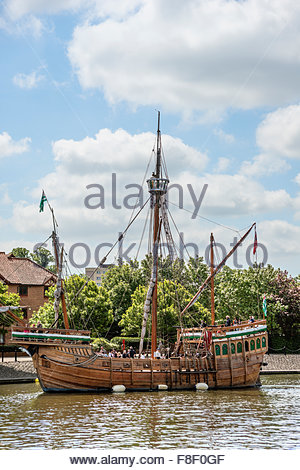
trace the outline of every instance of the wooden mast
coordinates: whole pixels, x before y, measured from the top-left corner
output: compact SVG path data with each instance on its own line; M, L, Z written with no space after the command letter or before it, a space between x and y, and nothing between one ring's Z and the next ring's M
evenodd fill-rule
M195 295L185 308L182 310L181 315L183 315L187 310L198 298L200 294L208 284L210 281L212 277L214 277L225 264L227 260L235 251L238 247L248 235L251 231L256 225L256 223L253 223L251 227L249 229L240 239L236 244L224 258L213 270L213 273L208 276Z
M152 317L151 340L151 357L154 358L154 354L157 348L157 277L156 275L155 283L152 300ZM154 196L155 199L154 204L153 238L153 255L155 251L157 254L156 261L154 258L154 262L156 262L156 271L157 273L158 254L158 250L154 248L154 247L158 248L159 239L159 218L160 198L160 194L158 191ZM161 162L161 146L160 123L160 111L158 111L158 125L157 134L156 171L153 176L158 179L160 178Z
M69 323L67 313L66 304L63 287L62 271L63 259L63 246L60 251L58 236L57 238L56 226L53 209L49 206L52 212L54 229L52 235L54 250L56 262L58 279L57 284L56 292L59 294L62 306L63 318L65 329L69 329ZM55 314L55 320L57 323L58 317L59 299L57 299L54 304Z
M214 325L215 323L215 312L214 293L214 278L213 274L214 270L214 259L213 244L214 240L213 233L211 233L210 242L210 254L211 252L210 260L211 270L210 268L211 276L211 325Z

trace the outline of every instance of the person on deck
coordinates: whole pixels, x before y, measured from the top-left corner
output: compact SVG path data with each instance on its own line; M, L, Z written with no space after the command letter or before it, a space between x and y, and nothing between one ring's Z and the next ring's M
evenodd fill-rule
M129 351L129 356L130 358L134 358L135 355L135 351L131 345Z
M156 359L160 359L161 357L161 355L159 349L156 349L155 353L154 351L154 358Z
M229 315L226 316L225 326L227 327L231 326L231 321Z

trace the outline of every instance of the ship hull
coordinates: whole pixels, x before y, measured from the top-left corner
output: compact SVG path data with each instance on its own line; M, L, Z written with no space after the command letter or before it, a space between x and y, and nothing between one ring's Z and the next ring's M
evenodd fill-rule
M165 359L122 359L97 356L89 346L81 346L73 347L65 345L63 346L37 346L33 355L33 360L42 389L46 392L100 392L111 391L115 385L124 385L127 391L145 391L158 390L160 385L166 385L169 390L194 390L197 383L206 383L209 389L252 387L257 385L264 352L255 351L244 355L229 358L219 357L188 357Z

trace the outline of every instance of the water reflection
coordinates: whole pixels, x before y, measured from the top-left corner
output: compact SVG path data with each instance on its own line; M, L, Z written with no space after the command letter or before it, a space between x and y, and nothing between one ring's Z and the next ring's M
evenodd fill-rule
M122 449L137 448L143 449L156 448L166 449L171 448L236 448L240 449L261 448L291 449L297 447L299 423L297 416L300 390L299 376L262 376L263 386L259 389L236 390L232 391L135 393L115 394L44 394L38 384L4 385L0 387L0 449L46 449L79 448L118 448Z

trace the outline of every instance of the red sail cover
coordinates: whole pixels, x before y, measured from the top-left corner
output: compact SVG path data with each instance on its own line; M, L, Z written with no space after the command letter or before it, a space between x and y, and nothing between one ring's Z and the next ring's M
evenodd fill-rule
M255 229L254 243L253 250L253 255L255 255L257 248L257 234Z

